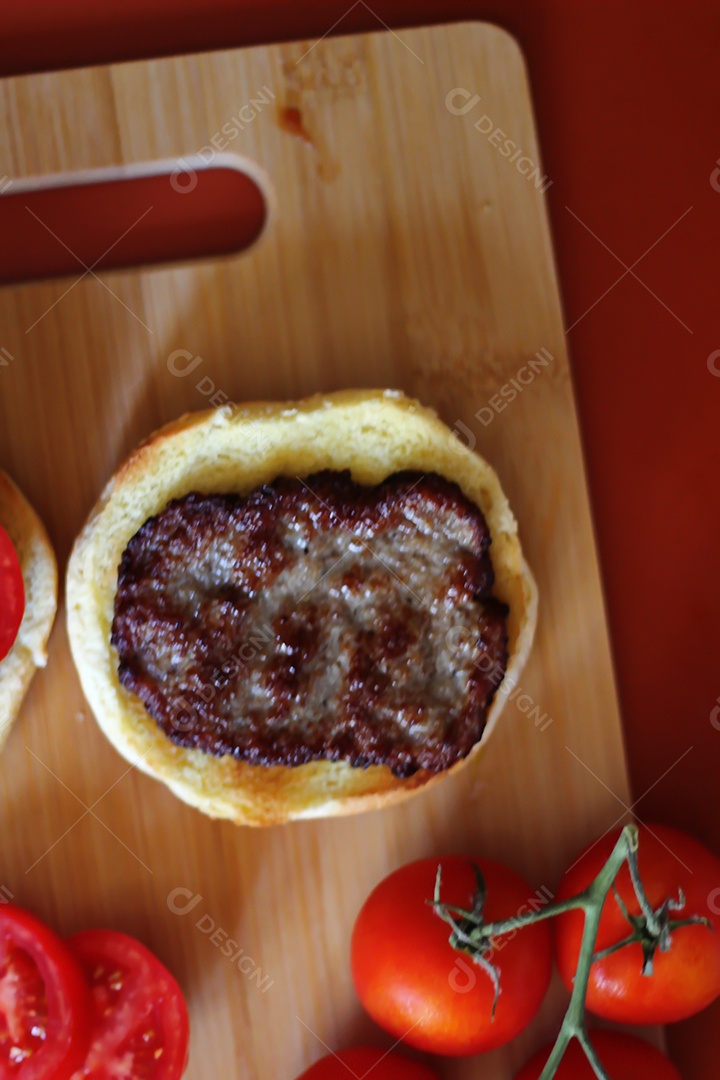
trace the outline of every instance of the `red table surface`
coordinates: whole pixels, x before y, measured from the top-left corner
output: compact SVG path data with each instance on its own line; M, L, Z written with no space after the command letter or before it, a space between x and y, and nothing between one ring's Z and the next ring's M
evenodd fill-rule
M0 73L8 73L263 42L376 29L384 22L397 27L472 18L495 21L517 36L527 56L545 170L553 182L548 197L585 447L634 792L641 817L683 826L720 849L720 808L717 798L720 744L720 622L720 216L720 6L716 0L586 0L526 0L374 1L317 0L307 5L273 0L26 0L0 2ZM719 1007L669 1031L671 1050L689 1080L717 1080Z

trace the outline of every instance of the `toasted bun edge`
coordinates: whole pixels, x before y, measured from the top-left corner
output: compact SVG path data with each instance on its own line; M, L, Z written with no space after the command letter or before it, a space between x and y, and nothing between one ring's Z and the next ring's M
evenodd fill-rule
M6 473L0 470L0 523L9 535L17 551L22 571L25 590L25 610L17 637L9 653L0 663L0 749L4 745L37 667L44 667L47 662L47 645L57 609L58 583L57 565L53 549L44 526L29 502Z

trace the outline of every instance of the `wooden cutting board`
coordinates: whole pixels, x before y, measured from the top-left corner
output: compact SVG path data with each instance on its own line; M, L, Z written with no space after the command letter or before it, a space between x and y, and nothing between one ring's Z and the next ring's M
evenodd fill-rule
M353 920L368 890L390 869L421 854L462 851L502 858L548 890L577 848L616 819L629 799L622 741L543 187L525 67L515 41L494 26L474 24L301 43L12 79L1 84L0 170L14 179L191 157L265 87L273 94L232 142L269 195L270 220L258 244L243 256L170 268L108 273L99 281L37 283L0 290L0 345L14 358L0 369L0 465L12 474L44 517L64 568L71 543L108 476L132 447L159 424L207 403L196 384L207 377L233 400L282 397L352 386L396 386L422 398L495 464L519 520L525 551L539 583L541 605L537 644L517 694L478 765L398 808L356 817L251 832L206 819L120 760L89 716L68 652L62 608L53 634L48 668L37 679L1 760L0 785L3 836L0 885L67 934L92 925L115 926L143 938L175 972L188 994L193 1030L190 1078L293 1078L325 1051L362 1039L390 1044L363 1016L348 977L348 944ZM527 1053L554 1030L566 999L555 986L536 1023L517 1042L483 1061L483 1078L507 1080ZM189 378L172 375L167 360L177 349L203 359ZM280 125L278 108L297 109L309 142ZM477 1064L465 1061L438 1067L446 1078L477 1076ZM222 954L228 937L245 951L243 963Z

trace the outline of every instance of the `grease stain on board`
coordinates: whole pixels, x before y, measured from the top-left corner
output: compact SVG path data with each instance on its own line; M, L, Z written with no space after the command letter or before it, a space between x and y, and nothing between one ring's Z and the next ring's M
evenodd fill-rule
M336 179L342 169L336 158L330 153L325 136L317 129L313 130L307 118L307 114L294 99L294 94L282 105L278 105L277 112L277 123L281 130L293 136L303 142L314 152L317 174L323 181L330 182Z

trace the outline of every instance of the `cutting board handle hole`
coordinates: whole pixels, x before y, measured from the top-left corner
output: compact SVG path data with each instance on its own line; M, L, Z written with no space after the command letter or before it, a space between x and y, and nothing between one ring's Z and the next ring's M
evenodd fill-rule
M268 219L268 203L259 173L254 177L251 163L244 167L241 159L222 154L223 160L207 166L201 159L189 157L170 162L157 162L129 169L103 169L25 181L5 180L0 198L0 284L12 284L59 277L236 254L247 250L259 240Z

